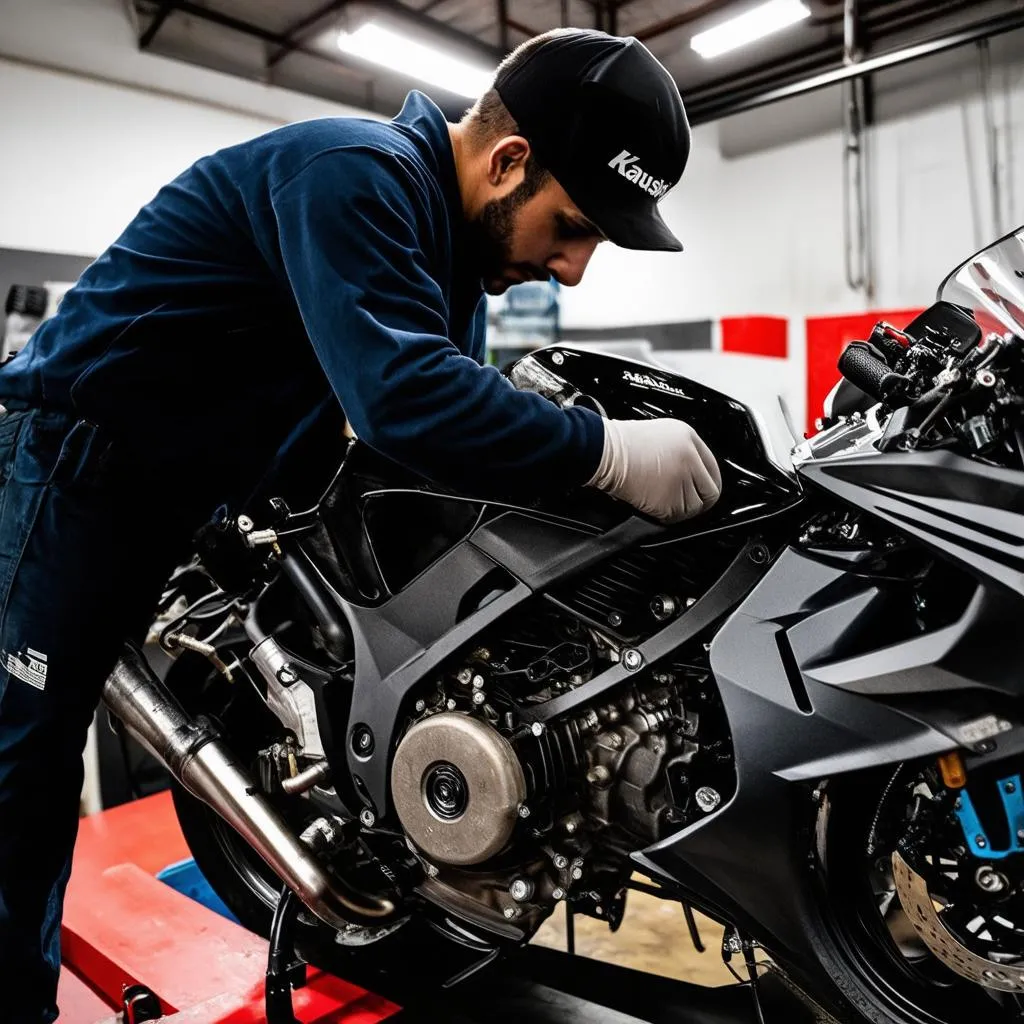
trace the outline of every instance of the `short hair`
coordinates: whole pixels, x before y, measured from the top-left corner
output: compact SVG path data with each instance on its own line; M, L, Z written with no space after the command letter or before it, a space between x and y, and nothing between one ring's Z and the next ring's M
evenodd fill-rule
M497 90L493 86L478 99L463 117L461 123L465 128L471 145L481 147L505 137L520 134L519 126L503 102ZM552 39L576 31L571 29L554 29L525 41L509 54L499 65L495 74L496 81L525 63L539 48Z

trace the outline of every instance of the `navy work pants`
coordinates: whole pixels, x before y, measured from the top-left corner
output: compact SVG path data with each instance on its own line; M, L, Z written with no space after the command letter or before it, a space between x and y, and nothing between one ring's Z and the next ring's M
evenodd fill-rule
M39 1024L56 1019L56 989L60 960L60 916L75 836L83 774L82 755L88 729L106 679L127 637L141 638L149 624L163 586L175 565L188 556L192 533L208 519L218 499L212 486L166 475L140 453L129 458L88 422L61 411L26 410L0 413L0 1019L6 1024Z

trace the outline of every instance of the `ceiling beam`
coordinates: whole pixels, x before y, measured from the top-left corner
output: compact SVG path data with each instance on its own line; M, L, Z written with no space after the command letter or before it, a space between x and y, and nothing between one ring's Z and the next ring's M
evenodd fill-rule
M924 42L867 58L857 63L839 67L787 85L761 92L738 101L725 96L721 100L695 105L690 108L691 124L698 125L808 93L941 53L1002 34L1024 28L1024 11L1016 11L963 28Z
M531 38L542 33L540 31L514 19L508 18L506 21L508 27L525 36Z
M370 0L372 6L431 34L466 48L494 62L500 61L505 55L500 49L446 23L407 7L398 0Z
M732 100L738 101L763 91L791 84L811 75L829 70L842 61L843 51L842 41L834 38L743 69L684 89L687 108ZM911 31L931 23L937 0L928 0L922 8L902 9L900 16L889 21L875 23L873 41L877 42L888 33ZM968 11L975 0L946 0L947 4L940 13L944 14Z
M332 65L340 72L345 72L353 76L353 85L357 80L364 93L362 98L353 96L339 102L346 102L385 114L391 114L394 110L382 109L373 98L373 84L376 77L402 77L393 74L382 68L349 55L343 55L340 50L335 53L311 47L304 43L298 43L293 51ZM172 10L209 22L279 47L283 46L289 40L283 35L187 0L169 0Z
M684 12L674 15L648 26L633 33L636 38L641 41L646 41L693 22L726 6L732 0L703 0L703 2Z
M155 38L175 6L173 2L163 2L155 12L147 27L140 37L138 43L140 50L146 50Z
M284 34L287 42L267 59L266 66L268 70L272 69L285 57L294 51L299 43L326 18L341 11L350 0L329 0L304 18L292 25Z
M496 0L496 10L499 32L499 46L504 53L508 53L511 49L509 37L509 31L510 25L508 13L508 0Z
M410 24L455 43L473 52L482 58L496 63L505 56L499 49L453 27L406 7L397 0L370 0L372 6ZM171 9L259 38L278 47L288 46L292 42L287 36L188 0L169 0ZM302 45L292 47L297 51L318 54L317 50L308 50Z

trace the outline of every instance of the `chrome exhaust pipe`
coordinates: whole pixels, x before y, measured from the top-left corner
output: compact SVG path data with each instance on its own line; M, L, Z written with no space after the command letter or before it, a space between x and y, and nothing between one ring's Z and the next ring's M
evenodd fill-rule
M103 701L140 743L155 756L190 793L207 804L230 824L315 915L339 930L352 923L367 923L389 916L396 908L387 898L370 898L351 890L326 873L311 850L300 841L256 785L248 770L234 757L216 727L204 719L192 719L153 672L137 647L129 643L104 687Z

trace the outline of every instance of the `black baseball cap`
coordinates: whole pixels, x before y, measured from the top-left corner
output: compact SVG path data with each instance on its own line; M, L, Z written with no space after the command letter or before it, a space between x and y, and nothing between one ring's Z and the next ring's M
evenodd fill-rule
M615 37L596 30L556 30L520 63L499 72L493 85L541 164L551 173L582 212L616 245L637 250L681 251L682 246L661 217L656 204L681 178L690 152L690 129L679 90L665 67L635 38Z

